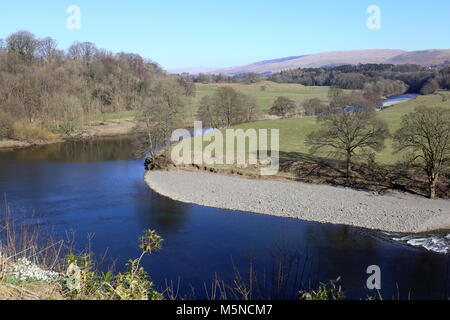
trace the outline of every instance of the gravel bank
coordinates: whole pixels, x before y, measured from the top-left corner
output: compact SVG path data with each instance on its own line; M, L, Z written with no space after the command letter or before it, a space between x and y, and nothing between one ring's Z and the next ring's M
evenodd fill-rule
M208 173L175 170L147 172L145 176L145 181L152 189L161 194L178 201L212 207L251 212L318 222L348 225L390 232L415 233L444 229L450 229L450 200L437 200L433 201L425 198L407 194L373 195L372 193L345 188L284 181L254 180Z

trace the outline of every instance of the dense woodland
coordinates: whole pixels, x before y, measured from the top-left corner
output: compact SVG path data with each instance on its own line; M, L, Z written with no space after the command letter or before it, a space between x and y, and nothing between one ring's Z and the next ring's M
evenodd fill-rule
M142 106L150 104L149 99L160 92L162 81L166 87L181 88L177 91L184 95L192 94L193 90L182 78L168 75L156 64L136 54L124 53L113 53L98 48L91 42L76 42L66 51L59 50L56 41L50 38L37 39L32 33L21 31L11 35L4 40L0 39L0 138L8 137L13 138L45 138L54 133L70 133L86 119L113 112L139 110Z
M213 75L207 74L201 74L193 77L193 82L204 83L254 83L264 79L267 80L280 83L295 83L307 86L330 86L345 89L351 89L358 90L375 85L381 88L384 96L388 97L402 94L406 92L410 93L431 94L440 89L450 90L450 67L447 66L428 68L413 64L394 65L390 64L361 64L359 65L347 65L323 68L292 69L269 75L262 75L254 73L246 73L233 76L229 76L222 74Z
M450 89L450 67L438 68L425 68L418 65L364 64L355 66L347 65L330 68L317 68L289 70L270 75L268 79L275 82L290 83L296 83L308 86L334 86L343 89L362 89L366 86L376 84L386 87L386 96L395 95L406 87L409 93L431 94L440 89Z

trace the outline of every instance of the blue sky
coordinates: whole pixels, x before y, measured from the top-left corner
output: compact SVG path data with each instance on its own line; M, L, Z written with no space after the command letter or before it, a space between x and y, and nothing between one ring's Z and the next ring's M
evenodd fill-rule
M241 65L261 60L327 51L381 48L413 50L436 48L450 48L450 0L340 0L277 0L220 0L130 0L126 1L86 0L13 0L0 2L0 39L18 30L27 30L39 37L50 36L57 40L61 48L66 49L74 40L95 42L98 47L114 51L134 52L151 59L170 69L188 67L220 67ZM366 27L367 15L366 10L369 5L378 5L381 9L382 30L370 30ZM70 30L65 26L69 15L65 12L69 5L78 5L81 10L81 30Z

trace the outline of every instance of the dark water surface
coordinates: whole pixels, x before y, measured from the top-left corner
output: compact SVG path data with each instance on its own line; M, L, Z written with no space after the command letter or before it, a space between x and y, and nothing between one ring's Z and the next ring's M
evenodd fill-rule
M56 237L65 238L66 231L74 230L81 247L87 234L94 234L93 249L99 256L107 251L108 257L117 259L117 265L122 266L127 260L139 256L138 239L144 229L156 229L165 239L163 250L154 255L144 258L144 265L158 287L163 287L166 281L180 282L180 293L190 294L193 286L197 298L206 298L204 284L209 286L216 273L227 282L233 278L233 265L245 278L251 259L260 282L261 291L279 298L295 298L295 290L325 281L342 277L342 285L348 298L361 299L375 295L365 287L367 277L366 270L369 265L379 265L382 272L382 295L388 299L398 295L402 298L443 299L450 296L449 269L449 256L435 253L385 240L381 235L350 227L319 224L275 217L208 208L176 202L153 193L143 182L143 160L133 160L131 139L69 142L13 152L0 152L0 195L5 195L14 212L35 212L46 226L51 227ZM291 284L290 290L273 291L272 276L280 264L280 259Z

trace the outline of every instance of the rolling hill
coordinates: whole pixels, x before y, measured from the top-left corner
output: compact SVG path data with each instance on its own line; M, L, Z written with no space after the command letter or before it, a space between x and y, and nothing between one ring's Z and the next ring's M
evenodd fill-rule
M450 60L450 50L437 50L409 51L385 49L374 49L370 50L338 51L320 53L316 54L296 56L257 62L249 65L218 69L212 69L194 70L196 69L183 70L193 74L201 72L212 74L223 73L229 75L252 72L259 73L274 73L289 69L326 67L343 65L348 64L384 63L399 64L418 64L424 66L438 65Z

